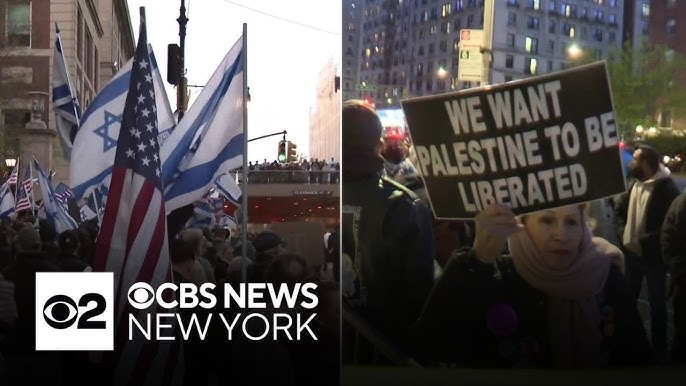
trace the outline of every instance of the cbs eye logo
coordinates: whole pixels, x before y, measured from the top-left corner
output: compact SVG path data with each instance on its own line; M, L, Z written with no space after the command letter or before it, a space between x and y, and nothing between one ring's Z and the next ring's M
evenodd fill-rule
M135 308L141 310L146 309L151 306L155 299L155 293L153 289L149 284L142 282L137 282L130 287L127 294L127 297L130 305Z
M38 272L36 276L35 320L36 326L36 351L112 351L114 344L114 319L113 274L109 272L54 272L46 273Z
M106 322L101 320L91 320L92 318L103 314L106 308L107 303L105 299L102 295L95 293L87 293L79 298L78 304L71 298L65 295L56 295L47 300L43 308L43 316L47 324L56 329L65 329L70 327L78 320L77 329L106 329ZM79 315L79 308L88 307L91 302L96 302L95 307L89 309L85 312Z

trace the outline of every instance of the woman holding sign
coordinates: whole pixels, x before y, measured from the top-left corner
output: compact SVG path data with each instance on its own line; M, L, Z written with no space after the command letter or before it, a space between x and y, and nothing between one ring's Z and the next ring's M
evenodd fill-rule
M584 213L584 204L546 210L518 217L506 205L496 204L487 208L476 216L476 236L473 248L465 247L454 253L431 294L418 324L420 352L430 361L448 362L460 366L477 366L496 367L517 366L583 368L648 363L651 357L650 347L623 274L623 256L619 249L603 239L592 237ZM508 241L511 256L500 256Z

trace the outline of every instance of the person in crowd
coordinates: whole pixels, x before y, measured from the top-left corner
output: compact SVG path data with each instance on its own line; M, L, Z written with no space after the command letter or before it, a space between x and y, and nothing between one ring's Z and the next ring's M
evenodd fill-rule
M271 264L275 257L285 252L285 248L288 244L278 235L271 231L263 231L257 235L253 243L256 251L254 263L253 272L250 273L251 281L263 281L267 268Z
M54 259L60 254L60 250L57 243L57 235L54 226L45 219L41 219L39 222L39 227L38 231L41 238L42 246L42 251L45 256L50 259Z
M381 154L384 159L384 172L386 176L402 183L404 177L417 175L417 170L408 158L408 149L403 136L395 131L385 132L383 139L383 145Z
M0 273L0 348L4 339L18 319L17 306L14 297L14 284L4 279L4 278ZM1 349L0 351L0 380L6 376L7 371L4 358Z
M203 234L202 230L190 228L183 230L180 234L180 238L187 242L193 250L195 255L194 268L194 281L197 285L206 282L216 283L213 270L210 262L203 257L208 243Z
M41 252L42 244L40 234L30 224L26 224L22 229L17 232L14 242L17 255L15 260L2 271L4 278L15 285L15 301L17 306L18 320L7 335L1 347L9 372L9 384L40 384L59 383L61 375L60 356L59 352L35 351L35 327L36 309L35 302L36 272L60 272L59 268L45 257ZM40 371L35 371L36 363L40 363Z
M343 272L343 277L356 277L354 288L346 288L346 302L391 339L396 340L400 346L405 344L413 323L419 315L433 284L434 260L434 248L430 214L424 202L408 189L387 177L382 177L383 159L380 154L382 125L376 111L362 101L351 100L344 102L342 110L342 161L345 166L343 170L342 204L343 228L341 252L350 258L351 266L357 270L353 275Z
M674 331L671 350L671 362L679 364L686 364L686 192L679 195L672 203L665 217L661 230L661 244L663 261L667 266L671 278L667 296L671 297L673 310L673 321Z
M653 353L623 273L623 255L619 249L603 239L592 237L582 204L540 211L516 218L509 206L495 203L475 216L476 231L474 247L464 247L454 253L433 290L417 324L416 345L427 362L445 362L467 367L537 367L584 368L651 363ZM507 242L511 255L501 255Z
M635 179L627 192L619 196L615 201L615 223L626 257L626 268L627 276L635 301L639 298L645 276L650 307L651 342L658 357L665 359L667 346L666 266L663 261L660 240L660 231L670 204L678 196L679 191L670 175L670 171L660 163L659 154L655 149L647 145L639 145L633 154L633 160L628 167L630 175Z
M77 272L92 271L91 267L85 262L85 260L78 255L80 247L80 243L77 231L75 230L66 230L59 235L59 245L60 253L56 260L56 262L62 271L67 272Z

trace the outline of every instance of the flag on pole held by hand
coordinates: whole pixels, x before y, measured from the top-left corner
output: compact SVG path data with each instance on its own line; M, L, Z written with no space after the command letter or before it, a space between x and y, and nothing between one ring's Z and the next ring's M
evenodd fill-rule
M33 181L31 173L31 164L27 165L20 184L19 182L16 188L17 192L16 197L16 206L15 208L17 213L30 209L32 209L31 196L30 196L32 188Z
M77 228L77 222L68 214L67 209L63 207L58 198L56 193L51 185L48 177L42 169L36 159L33 160L37 173L39 186L40 186L43 198L42 200L42 204L47 222L53 226L58 236L64 231Z
M144 14L141 7L141 22L139 38L132 66L128 91L126 95L109 187L109 193L96 246L93 271L113 272L115 285L114 324L114 344L115 350L106 362L111 365L114 384L170 384L175 370L179 364L179 342L164 342L141 339L128 339L129 314L143 324L149 312L155 313L155 309L139 310L130 306L127 295L129 289L135 282L147 282L155 289L164 283L172 281L172 272L169 254L165 206L162 189L159 152L156 95L149 52L147 48L147 37Z
M81 112L80 106L73 93L68 71L63 52L59 28L55 22L56 35L55 50L53 61L52 100L55 116L58 136L68 160L69 159L76 134L79 128Z
M112 171L128 88L132 72L132 60L129 60L120 70L108 84L98 94L88 107L81 118L81 124L74 141L72 152L72 157L74 161L70 163L70 184L76 200L86 199L94 188L108 187ZM165 137L173 128L175 123L157 63L151 46L149 46L150 58L149 62L152 67L151 79L154 85L155 100L154 105L157 111L158 129L164 134L159 137Z
M9 185L15 185L17 184L18 176L18 170L19 166L18 164L14 166L8 178L7 183Z
M246 140L243 126L245 85L243 74L245 70L245 49L242 36L229 51L201 92L195 102L186 113L161 148L162 172L165 189L166 208L168 212L192 203L202 198L209 190L219 176L242 165Z
M14 196L10 188L10 184L6 182L0 189L0 218L10 218L14 216L15 212L15 201Z

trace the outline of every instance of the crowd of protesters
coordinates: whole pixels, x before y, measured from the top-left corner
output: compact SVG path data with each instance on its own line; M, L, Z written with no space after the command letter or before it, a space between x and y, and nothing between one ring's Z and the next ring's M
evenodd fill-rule
M325 184L329 183L334 184L339 182L340 166L340 162L336 162L333 156L328 160L313 158L309 161L305 158L298 161L294 161L285 163L279 163L276 160L270 163L265 158L263 162L256 161L249 163L248 183L270 183L283 182L302 183Z
M170 257L175 283L190 282L197 284L210 282L216 284L217 308L212 310L186 309L179 310L182 318L189 318L192 313L199 314L201 325L203 313L224 313L228 321L237 310L223 308L224 282L237 286L242 282L242 267L245 263L247 282L285 283L292 288L295 283L316 282L319 302L314 310L282 310L268 309L263 312L317 313L310 326L319 340L290 341L286 339L254 341L235 335L233 340L227 340L226 330L218 323L213 324L203 341L194 330L189 340L183 340L185 372L184 385L261 384L314 384L329 385L339 383L339 286L337 280L322 279L319 267L311 267L299 254L287 250L287 243L276 233L265 231L247 236L246 256L242 256L242 240L239 228L194 229L174 224L170 222ZM78 229L66 231L58 235L46 221L36 222L29 214L19 219L2 221L0 233L0 384L107 384L110 375L86 352L35 351L35 317L35 291L35 272L76 272L91 271L99 225L95 220L82 223Z
M343 172L346 183L342 187L343 218L342 253L341 289L344 305L367 321L386 349L396 351L386 359L408 356L428 366L485 367L541 367L574 368L684 364L686 350L684 346L686 270L686 193L680 193L654 148L643 145L636 148L628 168L629 189L624 193L608 199L516 216L507 205L495 204L486 208L472 220L458 221L436 220L431 213L427 193L412 163L411 147L406 139L386 138L375 110L361 101L344 102L342 116ZM359 363L359 347L354 339L358 331L344 323L343 336L343 363ZM644 277L650 304L649 324L640 315L638 303ZM672 297L674 332L672 342L668 343L666 301Z

